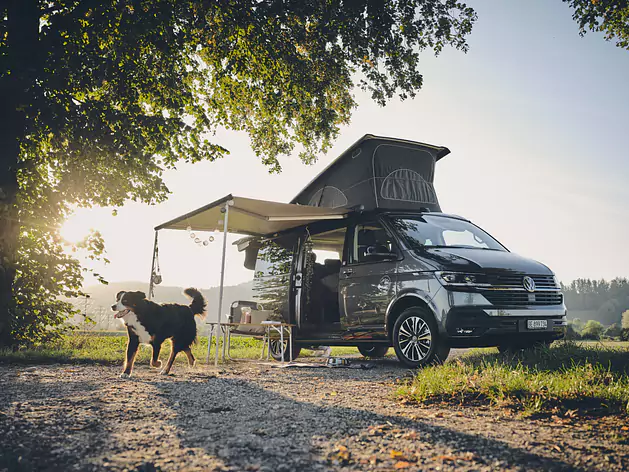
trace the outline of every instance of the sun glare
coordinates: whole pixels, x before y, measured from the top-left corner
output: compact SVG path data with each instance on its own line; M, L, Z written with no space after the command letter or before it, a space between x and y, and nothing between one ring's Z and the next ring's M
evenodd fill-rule
M60 227L60 234L62 238L70 243L75 244L83 240L89 233L89 228L85 226L85 224L75 217L71 217Z

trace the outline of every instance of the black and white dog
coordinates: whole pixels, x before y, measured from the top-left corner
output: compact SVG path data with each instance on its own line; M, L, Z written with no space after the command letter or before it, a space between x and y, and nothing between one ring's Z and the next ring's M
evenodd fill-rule
M162 366L159 356L162 343L167 339L171 339L172 348L170 356L165 366L160 373L167 376L177 354L183 351L187 356L190 367L195 365L195 359L191 351L191 346L196 339L197 331L195 315L204 317L206 306L206 301L200 292L193 288L187 288L183 293L192 299L190 306L175 304L158 304L146 299L146 295L142 292L119 292L116 296L116 303L110 307L117 312L114 316L122 320L127 327L128 335L128 341L125 364L121 377L130 377L135 359L140 343L152 345L153 350L151 366L157 368Z

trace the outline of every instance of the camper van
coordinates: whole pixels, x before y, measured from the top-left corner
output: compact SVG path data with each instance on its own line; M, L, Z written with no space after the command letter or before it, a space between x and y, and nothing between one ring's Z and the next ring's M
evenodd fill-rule
M501 351L516 351L549 344L563 336L566 326L566 309L559 282L551 270L543 264L514 254L488 233L465 218L442 212L433 183L436 163L450 152L447 148L404 140L367 135L347 150L295 197L290 206L302 208L306 206L321 208L318 218L304 218L305 225L296 217L288 229L268 234L252 236L238 242L239 249L245 253L245 266L254 272L255 307L272 312L285 321L295 325L292 357L296 358L302 348L318 346L355 346L365 357L380 358L392 347L400 361L408 367L417 367L444 361L452 348L497 346ZM272 355L277 359L290 354L276 342L271 345Z

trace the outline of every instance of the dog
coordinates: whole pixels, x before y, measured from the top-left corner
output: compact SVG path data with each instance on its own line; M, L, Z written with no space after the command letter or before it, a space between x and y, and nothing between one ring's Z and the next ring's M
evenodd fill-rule
M139 291L131 292L120 291L116 296L116 303L110 307L115 313L114 317L122 320L126 326L128 334L128 341L122 378L130 378L134 362L140 343L151 345L153 350L151 363L152 367L159 368L163 365L159 359L161 346L166 339L170 339L172 347L170 356L165 366L160 373L164 375L168 375L177 354L183 351L186 355L190 366L194 366L195 360L191 350L191 345L195 342L197 335L195 316L204 317L207 303L202 294L194 288L187 288L183 293L192 299L189 306L178 304L158 304L147 299L145 293Z

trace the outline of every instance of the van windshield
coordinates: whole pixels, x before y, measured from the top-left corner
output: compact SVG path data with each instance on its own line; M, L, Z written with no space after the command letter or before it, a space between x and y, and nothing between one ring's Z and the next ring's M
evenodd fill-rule
M410 217L396 217L392 218L393 225L409 245L414 249L418 249L426 247L435 247L466 248L507 251L501 244L475 225L463 220L442 216L423 215Z

